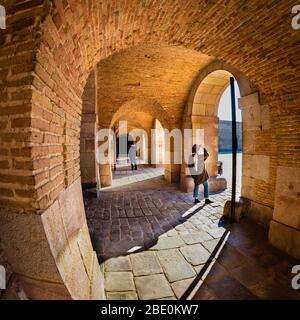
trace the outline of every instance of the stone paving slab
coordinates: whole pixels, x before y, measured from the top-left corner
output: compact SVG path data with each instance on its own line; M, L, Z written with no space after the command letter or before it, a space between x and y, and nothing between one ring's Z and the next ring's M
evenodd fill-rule
M127 256L119 256L121 257L112 258L108 259L104 264L105 272L131 271L132 269L132 268L129 257Z
M180 251L188 262L192 265L195 266L203 264L207 261L210 255L210 253L200 244L193 244L195 245L191 245L185 246L179 249Z
M167 280L164 275L160 274L158 275L154 275L139 277L135 278L135 282L137 289L138 295L141 300L150 300L159 299L167 297L171 297L175 296Z
M105 272L105 290L108 291L120 292L127 291L135 291L135 286L133 280L133 276L131 272Z
M181 234L181 237L187 245L190 245L203 242L204 241L211 240L212 238L212 236L208 234L209 233L202 231L197 232L199 233L193 234Z
M170 237L165 237L158 239L158 240L157 244L151 247L150 250L161 250L172 249L180 247L184 245L184 243L180 236L172 236Z
M199 274L203 268L204 266L204 264L196 266L194 268L197 274Z
M138 297L136 291L130 291L128 292L107 292L106 295L107 300L138 300Z
M211 254L217 245L219 241L219 239L214 239L210 240L202 242L202 244Z
M208 232L212 237L217 238L221 238L225 231L226 231L225 228L221 227L217 228L215 228L208 230Z
M155 253L153 252L145 251L147 252L143 252L130 255L132 266L134 276L142 276L163 273L163 269L160 265Z
M195 278L196 277L193 277L191 278L179 281L177 281L171 284L171 286L178 300L179 299L183 296L183 295L185 292L189 287Z
M173 282L185 279L190 278L196 275L195 271L189 263L185 260L183 256L179 251L178 249L172 249L170 250L162 250L157 252L157 255L160 262L168 280L171 282Z

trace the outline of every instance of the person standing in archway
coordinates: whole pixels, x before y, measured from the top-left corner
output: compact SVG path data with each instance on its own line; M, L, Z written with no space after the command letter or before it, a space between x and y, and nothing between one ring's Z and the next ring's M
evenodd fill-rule
M137 152L136 141L134 141L131 146L128 153L131 164L131 168L132 172L133 170L137 170L137 164L136 160Z
M195 200L195 204L200 203L199 196L199 188L202 183L204 187L204 192L205 204L210 204L214 202L209 199L209 187L208 182L209 176L205 166L205 162L209 156L207 149L202 146L194 144L192 148L192 153L189 158L188 166L190 173L194 181L195 186L194 187L194 191L193 195Z

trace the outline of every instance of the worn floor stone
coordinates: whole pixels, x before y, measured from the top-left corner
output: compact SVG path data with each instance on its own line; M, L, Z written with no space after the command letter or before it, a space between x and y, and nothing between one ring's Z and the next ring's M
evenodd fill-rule
M215 228L208 230L208 232L212 237L217 238L221 238L225 231L225 229L221 227L217 228Z
M189 287L195 278L196 277L194 277L189 279L178 281L177 281L171 284L171 286L177 298L180 299L183 295L185 292Z
M160 238L157 243L157 244L151 247L150 250L159 250L172 249L180 247L184 245L184 243L182 239L178 236L170 236L172 237L168 237Z
M140 276L151 275L161 273L163 273L163 270L159 263L157 258L154 252L151 252L148 251L144 252L138 253L130 255L132 266L134 276Z
M165 298L174 296L173 292L167 280L164 275L160 274L158 275L154 275L139 277L135 278L135 282L137 289L138 295L141 300L151 300Z
M194 267L195 270L198 275L200 272L200 270L201 272L204 266L204 264L200 265L198 265Z
M127 291L135 291L135 286L133 280L133 276L131 272L105 272L105 290L108 291L120 292Z
M195 271L194 270L191 266L184 258L180 252L176 249L171 249L173 250L164 250L157 252L157 255L167 277L170 282L173 282L185 279L190 278L196 275Z
M130 291L128 292L107 292L106 296L107 300L138 300L138 297L136 291Z
M106 261L105 260L104 267L106 272L128 271L130 271L132 270L132 268L129 257L127 256L119 256L121 257L111 258Z
M208 233L203 231L199 231L198 233L192 234L182 234L180 235L181 237L187 245L190 245L203 242L204 241L211 240L212 238Z
M216 247L219 241L219 239L214 239L210 240L202 242L202 244L211 254L213 251Z
M193 245L185 246L181 248L180 247L180 251L188 262L194 266L200 265L205 263L208 259L210 257L210 253L200 244L195 244Z

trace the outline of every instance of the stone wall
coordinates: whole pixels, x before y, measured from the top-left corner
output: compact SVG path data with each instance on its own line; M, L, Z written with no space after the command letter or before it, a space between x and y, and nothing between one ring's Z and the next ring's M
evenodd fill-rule
M268 227L273 214L274 202L274 187L276 176L275 170L276 162L276 150L275 133L272 128L271 121L270 108L268 104L263 104L263 100L260 97L258 92L239 98L239 106L242 111L243 133L242 189L241 194L244 197L251 200L252 204L248 214L255 221L267 227Z
M21 285L29 299L104 299L103 279L96 254L93 250L85 217L80 179L76 180L66 191L62 192L57 200L42 215L13 213L0 209L0 225L1 241L8 260Z
M278 167L277 172L277 178L275 198L275 205L273 218L271 222L269 236L270 241L273 245L295 257L300 259L300 209L300 169L289 167Z

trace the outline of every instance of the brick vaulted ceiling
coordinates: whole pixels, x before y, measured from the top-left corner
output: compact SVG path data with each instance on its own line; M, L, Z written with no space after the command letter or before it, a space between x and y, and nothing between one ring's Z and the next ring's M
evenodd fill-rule
M98 108L102 117L110 111L114 112L120 108L125 102L138 98L152 99L158 102L167 113L173 123L180 124L186 100L192 86L200 70L209 64L214 59L192 50L167 46L137 46L120 52L102 60L97 67Z
M166 44L191 48L221 59L243 72L266 93L271 93L278 96L283 92L287 93L292 92L300 76L294 77L295 70L299 65L299 33L291 28L292 8L295 4L294 0L275 1L271 0L266 1L256 0L249 1L233 0L163 0L97 1L59 0L53 1L54 7L48 0L25 1L3 0L9 14L16 14L8 18L8 33L22 30L24 34L9 38L2 32L0 38L1 46L16 44L18 40L34 39L38 41L30 48L40 48L41 54L50 53L51 58L41 62L41 56L37 59L42 64L54 60L67 79L76 79L85 82L89 72L99 60L108 56L113 52L140 44Z

